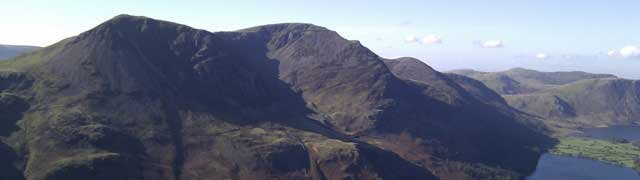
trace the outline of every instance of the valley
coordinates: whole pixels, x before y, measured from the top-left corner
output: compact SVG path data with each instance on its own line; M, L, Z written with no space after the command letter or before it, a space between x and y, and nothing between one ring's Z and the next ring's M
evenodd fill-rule
M530 179L601 179L614 173L625 174L619 179L637 179L636 173L622 172L634 169L640 171L640 149L637 145L640 135L636 125L640 122L634 120L640 115L640 103L637 98L640 92L635 80L628 80L605 74L594 74L583 72L543 72L519 68L515 68L510 70L498 72L482 72L470 70L457 70L448 72L455 74L466 76L482 82L490 88L501 95L509 106L531 115L543 118L543 124L550 129L549 134L558 139L558 143L545 155L541 159L538 169ZM583 170L572 168L568 166L575 166L584 168ZM585 169L594 173L585 173ZM582 164L593 164L586 167ZM593 162L581 160L593 160Z

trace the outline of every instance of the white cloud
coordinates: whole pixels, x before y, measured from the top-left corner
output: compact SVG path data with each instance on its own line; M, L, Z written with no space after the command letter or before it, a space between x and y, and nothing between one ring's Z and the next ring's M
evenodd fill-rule
M625 58L635 58L640 57L640 48L636 46L626 46L619 51L620 56L624 57Z
M640 58L640 47L636 46L634 46L628 45L630 46L626 46L619 50L611 50L607 52L607 55L611 57L615 57L632 58Z
M404 38L406 39L404 39L406 43L415 43L419 42L419 40L417 36L413 35L409 35Z
M429 35L422 38L422 43L425 44L442 44L443 41L441 37L436 35Z
M502 40L484 40L482 41L478 41L474 42L474 44L480 47L487 48L499 48L504 47L504 44Z
M544 53L539 53L534 56L538 59L546 59L550 57L546 54Z
M425 36L421 38L415 35L409 35L404 38L405 43L410 43L429 44L442 44L443 41L441 37L436 35L431 35Z

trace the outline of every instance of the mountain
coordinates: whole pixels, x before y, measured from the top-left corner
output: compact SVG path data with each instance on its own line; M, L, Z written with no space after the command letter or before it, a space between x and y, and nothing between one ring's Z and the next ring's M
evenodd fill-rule
M482 82L495 91L501 93L510 106L526 113L545 119L545 123L556 133L565 134L584 128L614 125L628 125L639 124L640 114L640 92L636 81L618 78L614 75L602 74L595 74L577 71L573 72L542 72L518 68L500 72L482 72L470 70L458 70L450 72L473 78Z
M506 101L500 96L480 82L460 75L440 73L418 59L407 57L395 59L385 59L384 61L392 72L397 76L401 78L415 81L429 85L432 87L438 87L440 92L450 94L451 98L449 99L455 99L455 101L461 101L465 99L471 99L478 100L481 102L497 105L506 105ZM450 100L450 103L454 103L454 100Z
M541 91L536 93L519 95L510 95L505 97L512 106L532 114L538 115L550 120L554 123L564 126L576 128L587 127L594 127L610 125L636 125L640 124L640 95L640 84L638 81L615 78L605 78L601 79L591 79L583 80Z
M0 129L0 171L11 179L312 179L522 179L533 171L540 155L552 140L499 109L479 101L440 73L427 83L400 78L391 71L385 61L357 41L346 40L333 31L310 24L273 24L229 32L209 32L174 23L143 17L120 15L88 31L50 46L0 63L0 120L4 128Z
M9 58L14 57L21 54L26 52L30 52L39 48L40 47L32 46L26 46L8 45L4 45L0 44L0 60L8 59Z
M406 57L395 59L384 59L384 61L392 72L398 77L426 84L431 86L431 88L437 88L443 94L448 94L444 97L458 97L458 101L472 101L476 103L490 106L515 119L524 124L528 127L540 132L547 133L549 131L545 126L541 119L521 112L519 110L512 108L502 96L494 91L478 80L461 75L452 73L442 73L435 70L428 65L418 59Z
M595 74L577 71L567 72L543 72L520 68L515 68L506 71L496 72L483 72L471 70L458 70L450 71L450 73L458 74L470 77L483 82L483 83L500 94L523 94L535 92L578 81L586 79L611 78L615 78L615 75L605 74Z

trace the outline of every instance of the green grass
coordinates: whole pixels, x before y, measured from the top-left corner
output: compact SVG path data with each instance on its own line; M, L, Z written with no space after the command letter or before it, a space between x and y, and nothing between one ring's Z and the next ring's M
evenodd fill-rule
M640 157L640 148L635 146L630 143L620 143L608 141L573 137L569 137L567 138L561 138L559 143L551 151L553 154L573 156L586 158L622 166L634 168L634 161Z

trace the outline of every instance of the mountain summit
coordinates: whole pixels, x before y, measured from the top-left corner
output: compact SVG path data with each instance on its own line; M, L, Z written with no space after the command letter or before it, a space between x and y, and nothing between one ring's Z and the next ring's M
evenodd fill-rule
M434 75L417 82L389 70L401 67L378 56L358 42L346 40L333 31L311 24L279 24L260 26L237 31L213 33L174 23L136 16L120 15L86 32L53 45L0 63L0 119L5 128L1 128L0 171L11 179L295 179L474 179L496 178L522 179L534 170L538 158L549 139L510 114L480 101L455 82L436 71L425 72Z

